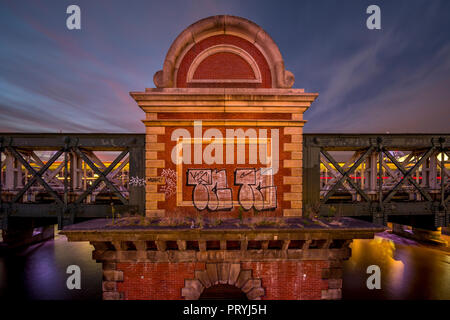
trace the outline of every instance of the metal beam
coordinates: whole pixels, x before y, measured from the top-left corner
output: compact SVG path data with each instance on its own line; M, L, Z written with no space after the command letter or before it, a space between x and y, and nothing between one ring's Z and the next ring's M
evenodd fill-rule
M59 197L54 191L37 173L28 163L13 147L9 146L7 148L9 152L11 152L17 160L19 160L26 169L33 174L33 177L37 177L36 178L44 187L48 192L55 200L59 205L63 206L64 204Z
M366 201L370 202L370 200L366 193L359 188L349 177L349 176L367 157L372 151L374 147L370 146L363 154L353 165L350 169L344 172L341 167L334 159L326 150L322 149L321 152L333 165L343 176L334 184L332 188L325 196L322 202L326 203L330 196L333 195L338 188L344 180L347 180L356 191L361 194L361 195Z
M95 165L78 147L74 147L73 149L86 163L93 171L100 176L94 182L75 202L79 203L90 193L96 188L101 181L104 181L110 189L113 192L117 195L123 204L127 205L128 201L125 199L121 193L106 177L111 171L128 152L128 150L124 150L108 167L104 172L100 171Z
M43 181L42 176L50 167L60 156L63 152L63 148L62 150L57 151L46 164L42 166L38 172L37 172L33 170L33 176L28 182L16 195L12 201L12 203L13 203L17 202L34 183L38 178L42 178L38 181ZM51 188L50 185L49 188Z
M422 164L425 160L429 158L430 155L434 152L435 148L433 145L426 153L425 151L425 153L408 172L407 171L405 176L404 174L404 179L397 183L394 187L386 197L387 198L383 199L383 203L389 202L392 198L397 192L400 187L406 182L413 172L415 172Z
M18 147L26 149L39 150L58 150L66 145L67 138L69 139L72 146L76 145L85 149L101 151L119 151L129 147L145 147L145 134L102 133L0 133L0 137L3 137L5 146L8 145L14 147Z
M408 173L401 163L399 163L388 151L383 148L382 151L394 164L401 172L404 176L403 181L401 180L397 183L400 184L400 185L406 181L404 180L408 180L428 201L432 201L432 199L429 193L427 192L422 188L413 180L410 173L408 176Z

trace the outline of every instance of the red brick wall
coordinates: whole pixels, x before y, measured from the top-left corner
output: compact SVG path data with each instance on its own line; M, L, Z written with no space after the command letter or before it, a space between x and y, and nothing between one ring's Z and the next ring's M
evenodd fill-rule
M197 68L192 78L194 79L255 79L255 75L250 65L242 58L235 54L226 52L220 52L205 58Z
M329 267L329 263L325 261L286 261L282 262L246 262L241 264L241 270L252 269L252 278L261 279L265 294L262 298L269 300L298 300L312 300L321 299L321 290L328 290L328 280L322 280L322 270ZM117 270L123 271L123 282L118 282L116 291L124 293L124 299L133 300L173 300L182 299L181 293L185 279L194 279L194 270L205 270L205 263L117 263Z
M262 286L265 290L265 294L262 298L266 300L316 300L321 299L321 290L328 290L328 280L322 280L322 269L327 268L329 264L327 261L285 261L281 262L260 262L242 263L241 269L253 269L253 278L260 278L262 281ZM304 273L306 276L304 279Z
M123 282L118 282L117 287L117 292L124 292L124 300L178 300L182 299L181 290L184 286L184 279L194 279L194 270L205 270L205 263L117 263L117 270L123 271Z
M194 45L185 55L181 61L177 75L177 87L181 88L192 87L220 87L218 88L231 87L258 88L271 88L272 86L271 72L268 64L262 53L250 42L242 38L230 35L215 35L207 38ZM212 83L202 84L197 83L193 84L187 84L187 75L189 68L196 56L208 48L219 44L230 44L241 48L251 55L256 62L261 73L262 83L249 84L249 83L226 83L210 84ZM213 79L217 77L213 74L218 71L217 68L216 59L212 59L208 64L203 65L201 69L202 75L206 76L207 79ZM241 72L242 64L232 60L227 60L226 64L221 66L227 68L227 74L232 75L231 78L235 78L235 76Z
M284 134L284 127L256 127L255 129L259 138L259 130L263 129L267 130L267 137L271 138L271 130L276 129L279 131L279 165L278 173L274 175L274 184L277 188L277 205L275 209L262 211L255 214L253 210L244 211L244 217L256 215L259 216L283 216L283 209L290 208L292 203L283 199L283 194L291 191L290 185L283 183L283 177L292 175L290 168L283 168L283 161L291 157L290 152L285 152L283 148L284 144L290 142L291 136ZM234 164L226 164L226 145L223 143L223 164L182 164L182 175L176 179L181 179L182 191L184 201L192 201L193 186L188 186L186 182L186 169L225 169L227 173L227 180L228 188L232 189L233 200L237 202L239 186L234 184L234 170L240 168L263 168L268 166L260 163L259 154L257 164L249 164L249 146L246 144L246 164L237 164L237 148L235 145L234 160ZM177 206L176 193L172 192L165 195L165 201L158 202L158 209L165 209L165 216L188 216L195 217L200 213L208 213L207 209L200 211L192 206ZM164 135L159 135L157 143L165 143L165 151L158 151L158 159L165 159L165 170L170 169L176 172L176 166L171 159L171 153L177 142L170 139L173 131L180 128L187 129L190 133L191 137L194 137L194 131L193 127L166 127ZM209 213L216 218L237 218L239 214L239 206L234 206L232 210L220 210ZM218 127L225 139L226 137L226 129L237 129L241 128L245 131L250 128L244 127ZM163 193L167 185L158 185L158 192ZM191 160L194 161L194 149L191 145ZM163 168L157 168L158 175L162 176ZM202 127L202 136L207 129L211 127ZM207 144L203 144L202 149L203 151Z

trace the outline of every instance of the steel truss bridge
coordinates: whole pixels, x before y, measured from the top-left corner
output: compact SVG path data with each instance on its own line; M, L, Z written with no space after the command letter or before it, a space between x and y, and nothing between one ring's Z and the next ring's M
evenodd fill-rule
M304 210L315 212L325 216L329 215L356 216L384 225L389 221L403 224L430 227L449 226L450 177L450 134L305 134L303 151L304 183ZM348 156L342 162L335 159L344 154Z
M382 224L393 222L434 227L447 226L449 222L450 178L450 134L304 134L303 143L303 202L304 212L326 216L352 216ZM86 219L105 217L125 213L144 214L145 192L145 134L38 134L0 133L0 225L5 231L13 220L18 221L22 218L58 222L59 227Z
M0 169L0 217L2 229L7 229L11 219L24 218L37 218L57 221L60 228L64 225L71 224L81 219L105 217L127 212L144 214L145 188L134 182L137 178L142 183L145 176L144 162L145 152L145 135L141 134L0 134ZM112 159L106 162L101 160L99 154Z

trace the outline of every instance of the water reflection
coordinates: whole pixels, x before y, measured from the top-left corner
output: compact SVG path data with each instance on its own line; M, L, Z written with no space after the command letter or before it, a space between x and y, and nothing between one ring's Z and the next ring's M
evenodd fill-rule
M395 244L393 241L377 237L372 240L354 240L351 246L352 250L352 257L344 264L344 280L345 284L343 294L344 298L384 298L387 293L392 299L401 298L401 294L400 290L404 274L404 262L395 259ZM381 286L382 290L371 290L367 289L366 284L367 279L370 275L366 273L367 267L371 265L379 265L381 272ZM353 295L353 292L359 291L364 288L367 290L367 296Z
M355 240L352 244L352 257L344 263L343 299L450 299L450 257L448 253L412 244L405 244L400 241L385 239L386 234L371 240ZM64 300L75 299L101 299L101 283L102 279L101 264L92 260L92 246L85 242L68 243L64 236L56 236L55 239L30 247L18 253L0 256L0 298L23 299L60 299ZM82 290L67 290L66 285L66 268L72 264L80 265L82 275ZM366 281L369 276L366 272L367 267L374 264L381 268L381 290L369 290L366 286Z
M23 298L28 299L63 300L74 299L101 299L101 285L102 277L101 264L95 262L92 258L92 247L88 242L76 243L67 242L66 236L57 235L54 240L47 241L30 247L24 250L14 254L10 254L0 257L0 266L3 266L3 276L0 276L0 297L4 298L19 299ZM66 286L66 280L68 276L66 272L67 267L73 264L80 266L82 278L81 284L82 290L68 290Z
M348 299L450 299L450 259L449 254L435 249L412 244L406 245L401 243L401 239L397 242L383 237L378 236L371 240L354 240L352 244L352 257L344 263L343 298ZM381 270L381 290L369 290L366 285L366 280L370 275L365 272L369 265L378 265ZM394 235L390 237L395 239Z

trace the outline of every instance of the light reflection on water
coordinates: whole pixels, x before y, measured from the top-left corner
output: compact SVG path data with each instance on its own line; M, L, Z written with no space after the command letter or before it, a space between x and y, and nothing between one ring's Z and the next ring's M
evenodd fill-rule
M409 245L397 244L390 240L383 238L377 237L372 240L355 240L352 244L352 257L344 263L343 299L450 299L450 256L444 252L415 245ZM64 236L56 236L56 238L30 247L14 255L0 256L0 298L37 299L101 299L101 283L102 279L101 264L92 260L92 246L86 242L68 242ZM67 290L66 285L66 268L72 264L80 265L82 275L82 290ZM381 290L369 290L366 286L367 277L366 268L373 264L380 266L381 270Z
M352 257L344 263L343 299L450 299L450 257L448 253L432 248L415 245L406 245L397 243L389 239L377 236L372 240L354 240L351 246L352 250ZM369 265L378 265L381 270L381 290L369 290L366 285L366 280L370 275L365 272Z
M92 253L93 247L87 242L68 242L65 236L57 235L54 240L50 240L39 244L34 245L14 255L0 256L0 266L3 265L4 273L3 277L0 276L0 297L15 299L15 298L32 299L58 300L81 299L101 299L102 272L100 263L96 263L92 258ZM80 266L81 270L81 286L82 290L68 290L66 286L66 280L69 275L66 272L67 267L73 264Z

